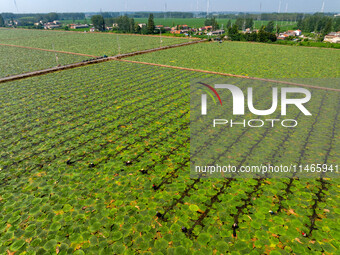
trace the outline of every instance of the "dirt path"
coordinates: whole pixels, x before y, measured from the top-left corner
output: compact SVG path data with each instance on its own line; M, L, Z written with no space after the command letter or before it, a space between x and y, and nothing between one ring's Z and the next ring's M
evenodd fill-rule
M255 80L269 82L283 84L295 86L305 87L315 89L326 90L340 92L340 89L330 88L311 85L305 84L296 83L292 82L275 80L262 78L253 77L238 75L225 73L210 71L198 69L187 68L183 67L179 67L167 65L150 63L146 62L134 61L131 60L117 59L117 61L127 62L132 63L148 65L163 67L182 70L198 72L212 74L220 75L224 76L241 78Z
M38 48L24 46L20 46L16 45L6 44L0 43L1 46L4 46L15 47L28 49L37 50L51 52L60 53L76 55L81 56L85 56L89 57L96 58L97 56L85 54L79 53L70 52L62 51L53 50Z

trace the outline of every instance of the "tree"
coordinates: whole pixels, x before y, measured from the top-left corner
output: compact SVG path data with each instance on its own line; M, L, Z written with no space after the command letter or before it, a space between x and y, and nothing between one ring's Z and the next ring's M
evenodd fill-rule
M264 30L267 32L272 33L274 29L275 23L274 25L274 21L272 21L268 22L269 23L265 26Z
M247 18L245 21L245 28L247 28L252 29L254 25L254 22L252 18Z
M135 23L134 28L134 33L140 34L141 32L141 27L137 24L139 23Z
M237 18L236 22L234 23L236 24L238 28L243 28L244 23L244 19L240 18Z
M116 20L115 18L115 23L117 23L118 29L118 31L125 33L134 33L135 31L135 23L133 18L130 19L127 15L123 15L125 16L119 16ZM109 20L111 20L110 18Z
M267 42L269 41L273 42L277 40L276 35L273 33L266 32L266 31L262 29L260 30L259 31L257 35L257 41L260 42Z
M228 33L227 33L229 38L233 41L239 41L240 39L240 34L238 30L238 26L235 24L230 28L228 29Z
M155 29L154 17L153 14L150 14L148 20L147 26L147 30L148 34L153 34Z
M100 31L105 31L105 22L103 16L99 15L95 15L91 17L91 20L95 28L96 29Z
M127 32L129 32L130 27L130 23L129 18L125 15L123 16L121 16L116 19L116 22L118 26L118 31L126 33Z
M262 30L259 30L257 37L257 41L260 42L267 42L267 38L266 33L267 33L266 31L261 29Z
M59 17L57 13L49 13L45 15L45 19L49 22L51 22L55 20L58 20L58 16Z
M332 25L333 27L332 20L329 20L325 25L322 31L322 35L323 37L332 31Z
M216 17L212 17L211 19L208 18L206 19L204 24L206 25L204 26L212 26L212 30L215 30L219 28L219 26L215 18Z
M214 16L211 20L212 20L211 25L213 30L215 30L219 28L219 25L216 20Z
M129 32L132 33L134 32L135 26L135 22L133 18L132 17L129 21L130 25L129 28Z
M231 28L232 24L231 25L231 20L229 19L227 23L226 28L227 29Z
M0 15L0 27L4 27L5 25L4 19L3 18L1 14Z
M340 16L337 16L334 20L334 31L340 31Z

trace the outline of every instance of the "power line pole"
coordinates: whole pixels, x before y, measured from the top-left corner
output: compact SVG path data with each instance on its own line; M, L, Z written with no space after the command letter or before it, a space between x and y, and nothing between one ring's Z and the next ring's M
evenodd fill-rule
M207 17L208 19L209 12L210 0L207 0Z
M162 37L161 26L160 29L160 49L162 46Z
M120 55L120 46L118 34L116 35L117 37L117 41L118 51L118 55Z
M54 50L56 61L58 67L59 65L58 58L57 53L56 53L54 48L54 44L52 44L53 52Z

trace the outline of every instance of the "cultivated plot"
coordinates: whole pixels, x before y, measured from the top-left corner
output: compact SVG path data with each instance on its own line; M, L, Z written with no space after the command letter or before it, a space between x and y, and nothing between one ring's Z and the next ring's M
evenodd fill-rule
M308 81L313 84L315 78L336 78L340 77L340 72L337 64L340 59L340 51L331 49L311 48L252 43L234 42L223 42L222 44L216 42L212 43L204 43L181 48L170 49L165 51L131 57L127 59L153 63L197 69L255 77L285 80L289 80L293 81L302 78L312 78ZM339 88L339 83L337 84L329 84L329 87Z
M104 63L17 81L0 84L1 111L0 190L0 253L26 251L32 253L69 253L77 250L78 254L111 254L156 252L175 254L203 254L237 252L245 254L267 254L275 250L284 254L308 252L334 254L339 244L339 212L337 208L339 201L339 180L291 179L224 179L214 180L190 179L189 162L189 141L190 81L217 77L213 75L128 63L111 61ZM228 130L228 144L222 149L237 161L249 161L262 155L265 149L266 159L288 158L294 161L316 157L327 162L339 163L339 93L312 89L315 98L309 106L315 114L299 132L264 128L255 132L247 128ZM255 97L266 100L264 87ZM245 83L240 79L238 84L241 88Z
M27 49L8 46L4 46L0 45L0 54L1 58L0 67L0 77L4 77L12 75L24 73L53 67L59 65L63 65L82 61L89 58L85 56L80 56L68 54L49 52L37 50Z
M121 34L105 33L88 33L68 32L31 30L31 31L16 29L0 29L0 43L32 47L37 48L48 49L93 55L98 56L108 55L109 56L116 55L120 53L128 53L148 49L156 48L169 45L186 42L183 38L156 37L150 36L125 35Z

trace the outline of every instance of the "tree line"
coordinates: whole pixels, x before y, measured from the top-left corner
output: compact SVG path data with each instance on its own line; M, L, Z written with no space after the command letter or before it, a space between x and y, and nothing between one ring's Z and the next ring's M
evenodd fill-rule
M42 14L22 14L4 13L0 14L3 20L9 20L13 22L14 19L17 20L20 26L33 26L35 22L36 23L41 21L45 23L46 22L51 22L55 20L77 20L84 19L85 21L85 14L83 13L60 13L50 12L52 13Z
M305 19L299 21L297 25L298 28L305 32L316 32L325 35L332 31L340 31L340 17L333 17L325 16L321 14L314 14L314 15L306 17Z
M83 13L60 13L50 12L52 13L42 14L27 14L29 13L23 14L5 13L1 13L1 15L5 20L16 19L27 17L35 18L34 19L35 21L39 21L41 20L45 21L62 20L70 20L74 19L77 20L81 20L85 19L85 14Z
M227 33L229 39L233 41L243 41L264 42L275 42L277 39L276 34L271 31L272 29L271 25L268 23L271 26L267 27L263 25L259 31L255 31L248 33L241 33L240 34L238 25L236 23L229 27Z
M278 21L298 21L313 15L314 14L296 13L245 13L239 12L241 13L223 14L210 14L209 17L210 18L213 16L219 19L223 18L224 19L235 19L239 18L248 19L258 20L269 21L273 20ZM333 17L335 13L319 13L324 16Z
M120 32L125 33L147 34L153 34L157 32L155 28L154 18L153 14L149 14L148 22L147 22L146 26L139 26L139 24L134 21L134 18L130 18L126 15L115 18L110 17L105 19L102 15L93 15L91 18L94 28L100 31L105 31L106 29L106 24L108 24L108 26L113 26L111 25L116 24L118 25L112 29L114 29Z

